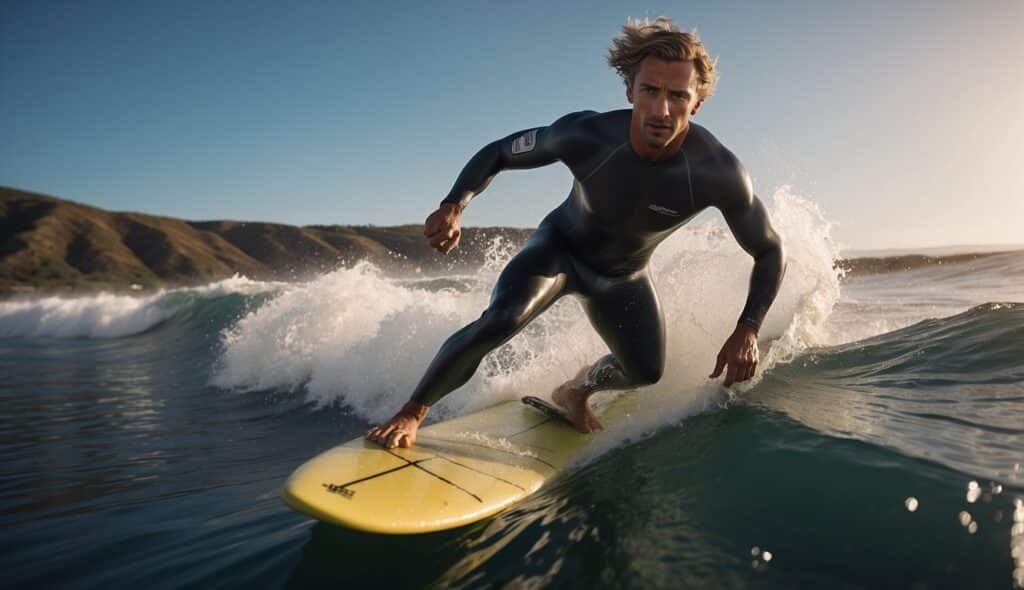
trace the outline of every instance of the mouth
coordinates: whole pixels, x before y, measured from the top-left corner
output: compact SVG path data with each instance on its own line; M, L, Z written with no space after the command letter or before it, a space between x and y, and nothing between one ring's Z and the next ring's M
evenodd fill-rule
M652 123L648 123L647 127L657 133L667 132L671 132L673 126L669 125L664 125Z

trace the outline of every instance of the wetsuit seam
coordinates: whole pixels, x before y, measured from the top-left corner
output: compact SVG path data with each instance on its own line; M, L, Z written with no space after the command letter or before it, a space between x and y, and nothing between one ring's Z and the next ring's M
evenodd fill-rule
M692 183L691 171L688 159L684 150L681 149L681 151L686 169L689 194L690 198L692 211L695 212L689 217L691 218L696 214L697 210Z
M583 179L579 181L579 184L583 184L597 172L616 154L625 146L627 145L628 141L624 142L616 148L603 160Z

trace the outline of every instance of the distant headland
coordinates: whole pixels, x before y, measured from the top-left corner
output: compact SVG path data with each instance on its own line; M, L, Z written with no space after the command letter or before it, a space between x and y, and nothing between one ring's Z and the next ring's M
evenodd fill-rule
M0 186L0 296L102 291L125 292L205 284L240 274L255 280L298 281L367 259L388 272L468 272L482 265L495 238L501 237L509 247L518 248L530 235L533 229L498 227L464 228L460 247L446 257L429 248L419 225L383 227L364 225L313 225L300 227L264 222L223 221L191 221L131 212L111 212L60 198ZM997 252L978 252L943 256L909 255L847 258L835 262L848 276L903 271L935 264L951 264L991 256Z
M318 225L299 227L273 223L230 221L193 221L129 212L112 212L54 197L0 186L0 297L17 294L94 291L148 291L153 289L204 284L240 274L256 280L296 281L366 259L392 272L414 271L469 270L480 266L493 239L500 236L517 248L534 230L513 228L464 228L460 248L446 257L430 248L418 224L389 227Z

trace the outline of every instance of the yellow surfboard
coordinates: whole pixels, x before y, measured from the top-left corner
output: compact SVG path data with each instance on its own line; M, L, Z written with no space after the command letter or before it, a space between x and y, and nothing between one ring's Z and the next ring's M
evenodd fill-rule
M325 451L299 467L286 482L281 496L290 507L313 518L363 531L390 534L428 533L469 524L492 515L528 496L557 474L592 441L590 436L574 430L568 423L542 406L512 401L463 417L425 427L418 432L416 445L409 449L387 449L359 438ZM603 412L602 420L623 412Z

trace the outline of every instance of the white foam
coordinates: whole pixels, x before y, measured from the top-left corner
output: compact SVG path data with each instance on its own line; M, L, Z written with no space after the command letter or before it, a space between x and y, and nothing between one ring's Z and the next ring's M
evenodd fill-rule
M279 288L279 284L258 282L236 275L231 278L200 287L166 290L143 296L102 293L85 296L58 296L0 301L0 337L115 338L141 333L172 317L190 296L205 298L216 298L232 293L250 294Z
M310 399L321 405L337 402L372 423L387 419L406 400L439 346L451 333L477 318L486 306L496 276L512 253L498 242L489 263L468 282L468 290L432 292L416 287L416 281L391 279L367 262L330 273L308 283L285 288L276 298L251 313L223 335L224 351L213 381L218 386L245 390L279 388L305 390ZM668 339L666 374L660 383L643 391L642 401L630 425L618 439L676 421L724 398L721 388L707 381L719 349L734 327L746 297L752 259L740 249L723 224L712 222L683 228L658 248L651 267L666 316ZM574 298L565 297L505 346L489 355L471 381L442 400L431 413L431 419L459 415L527 394L542 396L608 351L589 324ZM764 370L821 341L822 325L839 296L838 274L831 264L837 250L829 237L830 226L815 205L781 188L769 202L770 215L785 244L789 259L786 279L761 333L771 343L763 354Z

